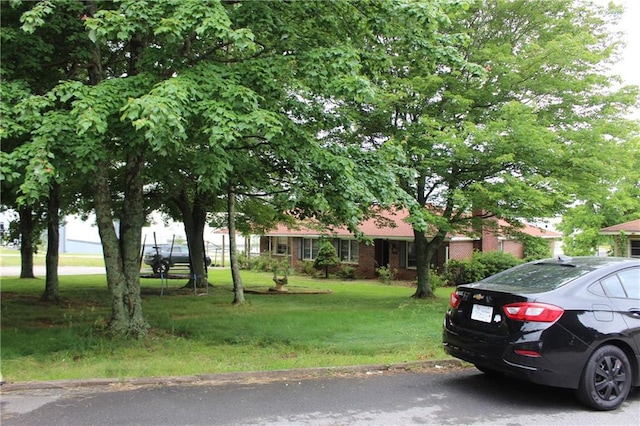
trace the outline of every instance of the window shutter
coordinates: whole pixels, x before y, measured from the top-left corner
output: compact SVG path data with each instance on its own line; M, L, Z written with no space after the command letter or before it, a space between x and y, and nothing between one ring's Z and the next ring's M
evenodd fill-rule
M403 241L396 242L399 246L399 266L402 268L406 268L406 255L407 249L406 251L407 246L407 242Z
M303 242L301 237L297 237L293 239L296 245L297 257L298 260L302 260L303 252L302 253L303 247Z

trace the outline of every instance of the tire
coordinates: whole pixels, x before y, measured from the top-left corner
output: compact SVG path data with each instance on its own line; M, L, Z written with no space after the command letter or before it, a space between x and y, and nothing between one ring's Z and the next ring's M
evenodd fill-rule
M155 275L167 274L170 268L170 264L168 260L167 261L166 259L161 261L154 264L153 267L153 271Z
M632 372L630 363L624 351L616 346L607 345L597 349L589 358L584 368L577 392L578 399L584 404L594 409L603 411L616 409L624 402L630 392L632 381Z

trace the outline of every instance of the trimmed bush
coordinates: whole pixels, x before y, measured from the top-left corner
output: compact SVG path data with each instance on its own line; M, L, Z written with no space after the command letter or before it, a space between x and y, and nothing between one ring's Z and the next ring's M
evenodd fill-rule
M460 284L464 284L474 282L482 279L485 275L484 265L478 262L475 262L471 260L462 261L456 260L449 260L446 265L443 277L449 286L456 286Z
M523 261L508 253L496 251L484 253L474 252L472 259L463 261L451 260L447 263L443 277L447 284L453 286L475 282L522 263Z
M493 251L491 252L475 252L473 255L472 261L478 262L484 266L484 275L482 279L522 263L522 261L518 259L513 255L499 251Z

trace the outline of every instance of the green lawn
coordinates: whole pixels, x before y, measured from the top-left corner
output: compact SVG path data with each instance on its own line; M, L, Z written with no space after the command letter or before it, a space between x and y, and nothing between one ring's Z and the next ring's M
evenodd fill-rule
M245 294L247 304L234 307L230 272L227 268L210 270L209 280L213 285L205 295L195 295L193 290L181 288L187 280L170 280L161 297L159 279L141 279L144 315L152 326L149 336L143 339L118 341L103 337L101 332L110 314L105 276L60 276L63 303L55 306L38 301L44 287L44 279L3 278L1 284L1 371L5 381L17 381L89 378L113 378L144 377L371 364L389 364L408 361L446 358L441 346L441 327L450 289L439 289L435 300L413 300L414 287L400 283L387 285L374 281L345 281L317 279L295 275L289 277L289 287L293 290L332 291L327 294ZM246 289L265 289L273 284L271 274L243 270L242 277Z

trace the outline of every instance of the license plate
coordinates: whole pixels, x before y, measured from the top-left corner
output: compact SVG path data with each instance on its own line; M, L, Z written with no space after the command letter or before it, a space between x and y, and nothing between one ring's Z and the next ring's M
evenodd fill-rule
M489 323L492 321L493 309L492 307L483 305L474 304L472 308L471 319L478 321Z

